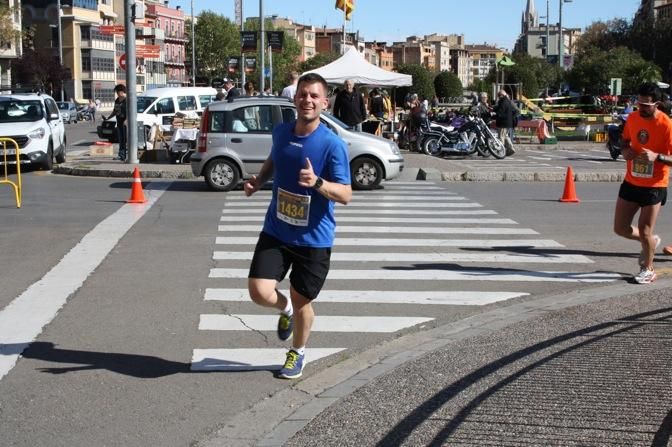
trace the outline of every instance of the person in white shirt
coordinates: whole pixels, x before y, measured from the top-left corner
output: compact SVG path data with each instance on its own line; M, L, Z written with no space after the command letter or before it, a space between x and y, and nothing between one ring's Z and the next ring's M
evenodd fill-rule
M282 90L281 96L289 98L293 100L296 93L299 76L297 72L294 71L290 73L291 84L286 87Z

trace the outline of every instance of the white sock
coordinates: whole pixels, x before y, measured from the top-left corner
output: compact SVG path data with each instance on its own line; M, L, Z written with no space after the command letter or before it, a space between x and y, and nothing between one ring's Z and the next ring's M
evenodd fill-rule
M290 298L286 297L285 298L287 303L284 309L281 311L284 315L289 316L291 317L293 314L293 308L292 303ZM277 292L275 293L280 293L278 292Z
M290 349L301 355L305 355L305 346L298 348L293 347Z

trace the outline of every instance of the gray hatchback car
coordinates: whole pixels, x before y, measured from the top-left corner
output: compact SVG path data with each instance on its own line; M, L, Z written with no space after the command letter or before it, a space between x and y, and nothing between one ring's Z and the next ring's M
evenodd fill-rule
M204 176L207 184L211 189L219 191L228 191L236 187L241 181L259 173L263 163L268 157L272 144L272 130L278 124L297 120L295 105L288 98L261 96L259 97L241 97L209 104L203 114L196 152L190 158L192 172L196 176ZM327 113L323 113L320 121L342 138L348 147L353 189L373 189L383 181L398 177L404 167L404 160L397 145L392 141L369 134L350 130L347 125Z

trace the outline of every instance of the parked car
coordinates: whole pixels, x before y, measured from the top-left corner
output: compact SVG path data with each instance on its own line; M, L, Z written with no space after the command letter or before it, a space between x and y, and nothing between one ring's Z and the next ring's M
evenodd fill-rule
M58 106L52 97L44 94L14 94L12 95L0 95L0 137L10 138L16 141L20 149L20 156L19 160L20 164L38 165L47 170L52 170L54 158L58 164L66 161L66 141L65 128ZM16 164L15 150L11 145L7 145L7 164ZM4 164L4 157L0 157L0 164Z
M68 124L72 122L78 122L78 115L77 108L75 104L70 102L63 102L59 101L57 104L59 110L63 121Z
M272 144L272 129L278 124L296 120L296 107L288 98L266 97L241 97L225 101L211 103L203 113L196 152L191 155L190 161L193 174L197 176L204 176L207 184L213 190L228 191L237 186L239 182L259 173L263 163L269 155ZM344 140L348 146L352 183L353 189L371 189L376 187L385 179L389 180L399 176L404 166L404 159L395 142L369 134L355 131L328 113L323 113L320 121Z
M179 111L185 113L193 112L200 115L205 107L214 100L218 90L211 87L168 87L147 90L137 97L137 123L142 122L147 136L153 124L170 125L172 117ZM97 128L98 137L115 143L117 139L116 129L116 119L104 120Z

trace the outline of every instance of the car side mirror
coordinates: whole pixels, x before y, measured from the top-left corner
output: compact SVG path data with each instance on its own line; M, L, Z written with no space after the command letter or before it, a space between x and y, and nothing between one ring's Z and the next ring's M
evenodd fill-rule
M53 113L49 115L49 120L58 120L59 116L59 114L55 113Z

